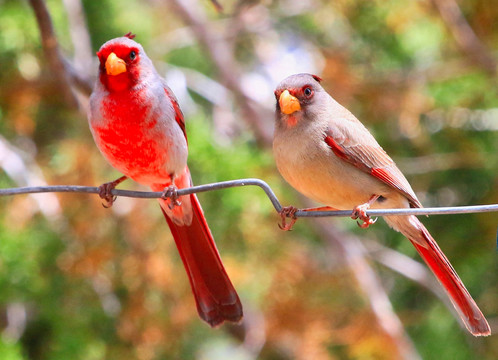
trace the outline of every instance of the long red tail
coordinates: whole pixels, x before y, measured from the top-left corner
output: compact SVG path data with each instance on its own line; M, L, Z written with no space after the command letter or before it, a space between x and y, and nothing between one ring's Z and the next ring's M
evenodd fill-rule
M242 306L238 296L225 270L211 233L196 195L192 193L191 200L193 215L192 223L188 226L181 226L176 224L163 212L170 228L189 278L193 293L195 297L198 312L201 318L213 327L221 324L225 321L239 322L243 316Z
M486 336L491 334L491 330L484 316L467 290L456 272L453 268L449 261L423 224L414 216L394 216L390 217L386 217L386 221L397 230L404 234L412 243L418 252L443 286L447 292L451 301L468 330L475 336Z

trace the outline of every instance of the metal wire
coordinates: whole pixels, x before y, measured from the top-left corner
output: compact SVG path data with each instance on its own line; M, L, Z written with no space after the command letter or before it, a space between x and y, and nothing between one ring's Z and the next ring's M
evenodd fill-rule
M491 204L489 205L459 206L453 207L414 208L398 209L373 209L367 210L367 214L371 216L406 215L427 215L460 214L491 212L498 212L498 204ZM177 191L178 195L187 195L191 194L244 186L258 186L263 190L278 213L282 210L282 206L271 188L265 181L255 178L247 178L220 182L195 186ZM99 187L59 185L55 186L25 187L0 189L0 196L8 196L12 195L55 192L92 193L99 194ZM351 216L352 210L325 211L304 211L298 210L295 215L297 217L347 217ZM139 198L160 198L163 192L154 192L136 191L113 189L111 193L116 196Z

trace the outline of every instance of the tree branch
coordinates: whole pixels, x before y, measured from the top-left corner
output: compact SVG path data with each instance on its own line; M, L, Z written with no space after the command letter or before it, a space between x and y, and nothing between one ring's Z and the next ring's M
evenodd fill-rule
M85 77L89 78L92 70L93 61L93 57L90 37L87 26L83 6L81 0L63 0L64 5L67 13L69 22L69 29L74 49L74 55L73 59L74 63L74 68L78 70L78 73L82 73ZM67 69L68 65L69 64L65 64Z
M73 84L86 95L90 95L92 87L91 81L82 76L75 70L70 62L61 54L49 12L43 0L28 0L33 8L40 32L42 46L50 67L55 76L60 87L61 93L68 105L75 107L79 104L71 86Z
M218 13L222 13L223 11L223 6L218 2L220 1L214 0L210 0L215 9Z
M204 48L211 59L222 81L225 85L235 96L238 105L241 109L245 121L252 129L255 137L259 144L266 147L271 143L272 137L272 129L268 126L264 126L268 123L259 120L274 117L270 112L262 110L260 106L247 96L240 84L241 72L234 59L229 47L223 41L219 41L208 26L200 13L195 11L199 7L185 4L186 1L174 0L170 0L169 3L174 10L191 29L200 44Z
M65 70L64 62L59 50L58 42L54 32L53 25L48 10L44 1L42 0L29 0L35 14L40 31L42 46L50 66L59 84L61 93L67 104L74 107L78 104L70 85L69 78Z
M431 0L439 12L446 25L452 34L457 44L460 48L467 56L473 62L491 74L495 74L497 70L497 62L485 46L477 36L465 18L460 8L455 0Z

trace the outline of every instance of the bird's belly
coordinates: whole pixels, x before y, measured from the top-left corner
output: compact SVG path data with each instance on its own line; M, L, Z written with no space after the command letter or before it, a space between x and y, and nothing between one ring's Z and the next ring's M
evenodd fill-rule
M158 183L164 183L169 181L171 176L182 171L186 164L187 152L186 145L181 140L177 144L169 139L171 138L159 132L149 131L152 126L144 131L144 125L136 126L129 124L122 126L118 124L113 124L114 126L97 127L93 129L94 138L100 150L109 163L118 170L127 176L140 183L147 185Z
M296 171L292 171L286 174L282 174L291 185L308 197L318 202L337 209L351 209L356 206L367 202L373 194L364 189L370 186L361 186L359 177L356 176L356 169L352 169L348 174L334 174L318 173L311 171L306 172L306 169L301 169L305 171Z
M370 189L376 189L376 195L382 195L390 190L380 181L334 155L332 151L328 152L321 152L322 156L308 157L314 151L300 152L295 147L292 151L283 151L277 152L276 157L277 166L282 175L293 187L306 196L320 203L337 209L348 210L367 202L373 194Z

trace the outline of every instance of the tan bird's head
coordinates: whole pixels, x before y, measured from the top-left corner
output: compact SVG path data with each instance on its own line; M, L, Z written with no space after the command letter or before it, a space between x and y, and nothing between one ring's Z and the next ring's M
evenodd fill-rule
M283 80L277 87L275 91L275 95L277 102L276 106L277 120L291 127L296 125L304 113L308 112L310 108L315 102L316 94L324 91L320 84L321 78L315 75L303 73L290 76Z

